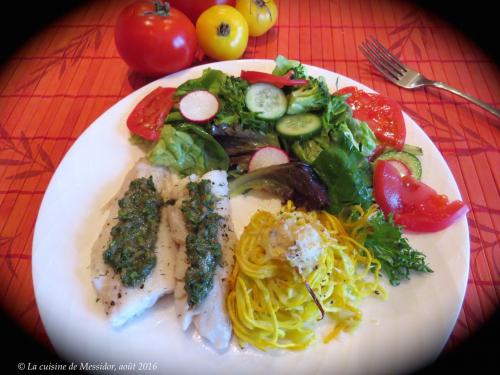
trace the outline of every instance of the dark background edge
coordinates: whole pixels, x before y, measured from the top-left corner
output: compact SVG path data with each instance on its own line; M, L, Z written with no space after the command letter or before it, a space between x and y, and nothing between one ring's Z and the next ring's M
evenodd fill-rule
M1 40L0 57L0 70L2 63L32 36L49 24L73 9L88 2L84 0L25 1L21 2L4 2L0 11L0 36ZM500 60L500 50L498 40L498 24L496 7L492 1L478 0L473 3L444 0L439 1L415 0L413 3L426 9L449 22L475 42L498 64ZM500 327L500 315L498 311L487 323L466 342L451 352L442 356L430 366L420 370L417 374L438 373L449 370L456 370L460 373L470 370L487 369L489 364L497 364L500 351L499 339ZM9 317L1 310L0 315L0 330L8 348L0 356L7 372L16 371L18 362L45 363L62 363L55 353L39 345L31 336L27 334Z

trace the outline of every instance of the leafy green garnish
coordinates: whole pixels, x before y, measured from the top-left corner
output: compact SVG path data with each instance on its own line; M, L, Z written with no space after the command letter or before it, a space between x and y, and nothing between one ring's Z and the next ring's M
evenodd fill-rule
M180 174L184 176L195 173L200 175L208 171L218 169L227 170L229 163L229 159L223 148L217 143L213 137L198 126L187 124L183 124L175 127L169 125L165 125L162 130L161 136L155 145L148 154L148 160L155 165L162 165L172 168Z
M313 111L323 110L328 104L330 95L328 87L323 77L319 77L318 79L312 77L308 77L309 83L290 92L288 99L288 103L287 114L298 114Z
M239 125L244 129L249 129L264 132L268 132L272 130L272 123L268 121L258 118L258 114L248 110L245 103L245 97L248 86L246 81L238 77L226 76L221 83L218 95L221 105L220 109L214 120L214 124L218 126L234 126Z
M425 263L425 255L410 246L407 239L402 236L401 228L395 224L391 214L386 220L380 210L369 219L369 227L364 246L373 252L374 257L380 261L382 271L388 278L391 285L396 286L404 279L410 279L410 271L427 272L433 272L431 268Z
M292 78L297 79L301 79L306 78L306 72L305 68L299 61L293 60L289 60L285 57L281 55L278 55L275 60L276 65L272 73L273 75L283 76L291 70L293 71Z

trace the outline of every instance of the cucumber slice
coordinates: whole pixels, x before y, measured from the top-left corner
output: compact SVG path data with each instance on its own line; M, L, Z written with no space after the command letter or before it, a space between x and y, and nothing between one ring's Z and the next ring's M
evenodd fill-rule
M320 132L322 126L320 117L314 114L306 113L305 114L287 115L281 118L276 125L276 130L279 135L291 140L305 140L310 138Z
M422 172L422 168L421 163L418 158L414 155L408 152L404 151L389 151L379 156L376 160L393 160L398 161L402 163L407 166L410 171L412 176L417 179L421 179Z
M282 90L270 84L264 83L258 83L250 86L247 90L245 100L246 105L250 111L258 113L258 118L271 120L280 118L285 114L287 107L287 100L285 95Z
M423 151L421 147L407 144L405 144L402 151L409 153L415 156L421 156L423 155Z

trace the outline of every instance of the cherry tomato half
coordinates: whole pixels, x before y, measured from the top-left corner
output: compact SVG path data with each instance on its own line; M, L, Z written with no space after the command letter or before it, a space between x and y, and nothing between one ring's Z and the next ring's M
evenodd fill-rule
M438 194L434 189L409 175L401 176L400 172L388 161L376 161L374 173L374 187L373 194L376 201L386 216L392 212L396 224L404 226L408 231L417 232L433 232L441 230L452 224L468 211L468 207L462 202L457 200L450 202L447 196Z
M193 23L181 12L171 7L166 3L157 0L155 1L141 1L133 3L125 8L120 14L117 21L115 31L115 41L118 52L131 69L141 74L152 77L159 77L191 66L193 61L197 46L196 32Z
M406 133L406 129L401 109L398 103L391 99L378 94L367 93L352 86L340 89L335 95L340 95L351 94L347 101L353 110L353 116L359 120L367 122L370 128L378 139L381 144L401 151L405 143Z
M173 98L176 90L176 88L170 88L158 87L141 100L132 111L127 120L127 126L132 133L141 137L147 140L158 140L165 120L171 109L174 102Z

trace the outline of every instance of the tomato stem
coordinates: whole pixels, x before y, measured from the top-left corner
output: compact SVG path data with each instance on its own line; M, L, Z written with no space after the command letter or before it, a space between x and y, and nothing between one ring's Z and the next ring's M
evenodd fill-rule
M155 0L153 3L155 7L155 11L148 11L143 13L146 15L150 15L155 14L164 17L166 17L170 15L170 7L169 3L165 1Z
M217 35L225 37L229 35L231 30L230 25L226 23L223 22L218 26L217 31Z
M267 5L266 1L264 0L253 0L256 6L260 8L265 8L269 15L271 20L273 19L271 11Z

